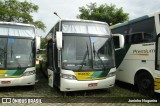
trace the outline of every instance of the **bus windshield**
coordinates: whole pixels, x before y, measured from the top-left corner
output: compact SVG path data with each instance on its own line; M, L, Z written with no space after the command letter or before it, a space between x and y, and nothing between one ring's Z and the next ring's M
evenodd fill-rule
M9 68L24 67L28 67L33 66L33 62L32 60L33 56L32 47L32 40L30 39L17 39L9 38L8 41L7 56L7 67Z
M65 35L64 33L63 40L62 58L62 67L65 69L78 71L85 70L102 70L105 68L110 68L114 67L114 52L112 48L112 43L111 39L109 35L105 36L83 36L76 34L73 35L75 36Z
M29 67L34 65L33 56L33 50L32 52L33 45L32 41L34 40L30 39L26 39L12 38L0 38L0 68L7 68L11 69L18 68Z

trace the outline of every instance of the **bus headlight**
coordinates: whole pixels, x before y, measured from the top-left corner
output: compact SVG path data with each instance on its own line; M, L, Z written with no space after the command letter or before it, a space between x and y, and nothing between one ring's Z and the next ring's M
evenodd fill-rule
M23 73L23 76L27 76L35 74L35 70L31 71L28 71Z
M77 80L77 79L74 75L66 74L61 74L61 78L73 80Z
M111 77L116 75L115 72L112 72L108 74L108 77Z

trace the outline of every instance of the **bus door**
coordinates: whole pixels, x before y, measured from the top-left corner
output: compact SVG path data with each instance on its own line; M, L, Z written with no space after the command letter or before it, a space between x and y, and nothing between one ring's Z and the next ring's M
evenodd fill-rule
M53 61L54 63L53 56L53 43L51 40L48 44L47 51L47 56L48 66L47 70L48 74L48 85L52 87L53 87L54 81L54 68L53 64L54 66Z

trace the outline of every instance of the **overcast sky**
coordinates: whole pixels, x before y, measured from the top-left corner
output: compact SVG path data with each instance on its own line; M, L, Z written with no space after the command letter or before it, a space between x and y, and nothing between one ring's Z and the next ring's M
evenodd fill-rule
M38 13L33 14L33 17L34 19L42 21L46 26L47 27L45 32L39 31L38 29L37 34L41 36L45 36L58 20L59 19L57 16L53 15L53 12L57 12L61 18L67 18L76 19L76 17L79 13L79 7L84 6L92 2L96 2L99 5L104 3L111 4L111 3L116 5L117 8L123 7L124 12L129 13L129 18L130 20L144 15L152 13L156 11L160 11L160 0L26 0L33 3L39 6L39 9ZM19 1L23 1L25 0L21 0Z

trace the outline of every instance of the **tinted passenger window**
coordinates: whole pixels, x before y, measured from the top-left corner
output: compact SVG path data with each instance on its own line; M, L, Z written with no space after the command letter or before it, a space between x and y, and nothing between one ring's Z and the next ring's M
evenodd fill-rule
M48 58L47 57L48 60L48 65L49 67L53 67L53 45L51 40L48 45L48 56L47 54Z
M142 39L142 33L139 33L131 35L131 40L132 44L135 44L142 43L143 39L142 41L143 37Z
M131 36L131 40L132 44L144 43L153 42L154 40L154 36L152 34L142 33L135 33L137 34L132 34Z
M59 31L59 24L58 22L55 26L54 33L55 36L56 34L56 32Z
M126 35L128 33L127 29L128 31L128 26L126 24L125 26L116 28L114 29L112 29L112 33L115 34L121 34Z
M144 33L144 37L143 41L146 42L151 42L155 40L153 35L151 34Z
M155 30L155 24L153 16L152 18L149 18L141 21L135 22L137 23L130 24L129 33L132 34L130 33L135 33L140 32L149 33L155 36L156 35Z

